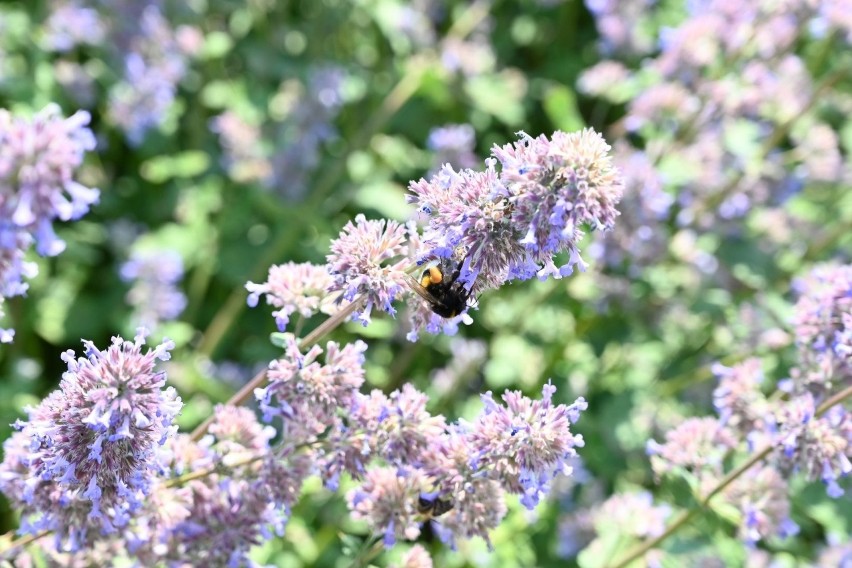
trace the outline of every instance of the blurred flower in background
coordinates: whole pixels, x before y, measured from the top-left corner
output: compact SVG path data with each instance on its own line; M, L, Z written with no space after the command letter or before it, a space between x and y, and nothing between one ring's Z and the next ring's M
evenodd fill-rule
M154 329L163 322L176 319L186 307L187 298L178 286L184 275L183 260L178 252L171 250L151 250L135 252L121 267L120 274L122 280L132 285L126 296L126 301L134 310L133 318L136 323Z

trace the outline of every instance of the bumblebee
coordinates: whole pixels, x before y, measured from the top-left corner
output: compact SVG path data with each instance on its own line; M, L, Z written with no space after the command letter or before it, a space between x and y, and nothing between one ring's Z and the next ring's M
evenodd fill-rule
M426 301L433 312L444 318L452 318L458 315L467 308L470 292L465 286L464 282L459 281L462 263L446 258L441 258L437 264L429 267L423 271L419 282L411 277L409 283L412 289Z
M453 509L454 505L452 500L438 498L436 493L421 493L418 500L418 512L430 518L438 517Z

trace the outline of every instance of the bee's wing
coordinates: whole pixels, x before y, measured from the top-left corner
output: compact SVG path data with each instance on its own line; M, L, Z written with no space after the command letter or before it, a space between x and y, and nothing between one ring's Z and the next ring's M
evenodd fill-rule
M411 276L406 274L406 279L411 289L419 295L431 305L442 305L442 303L436 298L424 287Z

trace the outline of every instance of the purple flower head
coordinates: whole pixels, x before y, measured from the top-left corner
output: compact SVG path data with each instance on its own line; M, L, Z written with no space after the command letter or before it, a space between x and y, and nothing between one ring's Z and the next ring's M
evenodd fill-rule
M574 265L584 266L576 244L583 234L580 227L610 228L618 214L615 206L621 197L622 183L607 154L610 148L592 129L572 134L555 132L551 140L544 136L533 138L521 133L521 141L501 147L495 146L484 173L465 169L459 173L446 166L428 181L422 180L411 184L409 200L428 216L429 224L423 235L424 259L459 256L465 260L461 268L461 278L473 293L498 286L511 279L528 279L537 275L542 278L552 275L558 278L570 274ZM569 262L558 269L554 263L553 254L569 252ZM495 167L498 160L502 166L499 173Z
M761 361L757 358L751 358L730 368L717 363L713 366L712 371L720 381L713 393L714 403L720 417L719 421L721 426L726 426L734 429L742 435L747 435L756 429L763 430L765 426L765 418L769 411L767 399L760 390L760 384L764 377Z
M510 205L492 161L485 173L469 170L455 171L447 164L428 181L422 179L411 184L409 199L430 220L423 236L423 244L427 250L423 260L436 257L452 258L460 256L464 259L461 278L473 295L485 289L498 287L510 278L510 272L533 262L521 241L523 235L513 226L508 216Z
M343 229L339 237L331 242L330 248L331 252L327 257L329 270L334 280L328 291L342 291L343 300L352 301L359 295L366 296L366 307L355 317L365 325L369 323L371 310L375 306L392 315L396 313L392 303L407 286L405 271L411 262L407 259L407 227L394 221L384 220L368 220L362 215L358 215L354 223L350 221Z
M244 408L227 405L217 405L214 410L215 419L209 428L203 444L211 449L224 465L237 464L250 458L268 453L269 449L269 441L276 435L273 427L260 425L251 409Z
M139 538L149 556L137 553L141 560L153 559L146 564L190 562L194 565L245 566L250 548L276 533L281 535L289 513L289 508L297 500L303 481L311 473L311 464L307 455L294 453L284 447L274 452L268 443L275 431L270 427L261 425L249 409L219 405L215 410L215 417L208 434L199 444L185 436L177 436L167 448L170 452L169 470L177 474L210 469L215 464L216 472L188 481L174 497L178 500L176 512L167 519L157 518L156 526L147 528L147 538Z
M366 345L360 341L340 347L336 342L327 342L324 365L316 360L323 351L319 346L314 346L306 353L302 355L293 337L288 335L286 354L284 358L271 362L268 371L269 386L255 391L265 418L270 421L274 416L281 416L289 428L311 435L322 433L331 424L338 410L348 408L364 380L363 362Z
M161 561L165 560L169 565L188 564L195 566L226 566L235 568L247 566L249 549L269 538L275 533L282 534L286 517L269 498L268 487L262 487L254 480L211 475L201 479L191 481L186 485L189 491L188 516L172 525L160 538L161 542L157 548Z
M618 534L624 534L639 538L646 538L658 536L666 530L666 521L671 513L671 508L667 505L654 506L652 494L643 491L634 493L621 493L611 496L594 511L594 523L599 535L605 535L612 531Z
M715 476L721 473L722 462L728 452L737 446L737 439L717 419L710 417L687 419L676 428L666 433L666 440L663 445L651 440L647 443L647 453L651 456L651 464L654 471L659 477L677 468L684 468L693 473Z
M450 496L453 502L453 509L433 522L433 526L440 539L446 544L455 549L457 538L469 539L476 536L482 537L491 550L491 542L489 536L489 531L497 527L506 515L507 509L504 496L505 491L499 482L485 478L473 478L465 483L458 494Z
M187 298L177 286L183 277L184 271L183 262L180 254L172 250L153 250L144 252L135 252L128 261L121 266L120 275L125 282L133 282L132 288L128 291L127 302L135 308L137 321L146 326L155 327L161 322L172 320L178 317L187 305Z
M73 3L63 3L53 9L45 25L45 41L47 49L52 51L65 52L72 50L75 46L84 44L97 45L102 42L106 34L106 29L96 10L92 8L79 6Z
M835 406L820 417L816 417L814 398L810 392L805 392L786 403L776 414L777 430L775 441L779 450L775 455L779 467L786 471L799 470L803 471L809 480L821 479L825 483L828 495L836 499L845 493L838 483L839 479L852 473L852 464L849 457L852 446L852 413L842 406Z
M251 410L239 407L218 405L215 410L215 419L201 445L211 451L214 460L220 464L219 471L226 471L233 477L253 482L252 489L262 494L280 510L289 516L289 508L297 501L303 481L312 471L312 458L306 453L293 451L292 440L284 440L274 452L269 442L276 434L274 427L261 425Z
M304 318L308 318L322 310L328 312L331 306L325 301L328 297L328 289L334 281L326 266L307 263L299 264L290 262L282 265L273 265L269 270L267 281L261 284L249 282L245 286L249 293L248 304L253 307L257 305L260 295L265 295L267 303L278 309L272 313L280 332L285 330L293 313L298 313Z
M447 164L454 168L472 168L477 165L478 159L474 153L475 143L475 132L472 126L468 124L452 124L432 129L429 134L427 142L427 147L436 154L434 160L435 165L434 170L438 170L442 165Z
M398 564L391 565L391 568L433 568L433 563L428 551L422 546L418 544L413 547L403 554Z
M338 487L340 474L346 472L355 479L361 479L366 470L366 466L373 458L381 436L386 437L382 429L382 424L388 415L391 404L389 398L379 390L374 389L369 395L355 392L350 405L343 417L339 416L329 425L328 433L325 438L324 447L317 456L318 468L327 487L335 491Z
M89 538L88 528L93 525L108 533L126 525L131 515L139 509L159 468L156 450L174 433L173 420L183 405L172 387L164 389L165 373L154 370L157 360L167 360L174 343L167 341L142 354L146 332L142 328L133 343L116 336L107 351L100 351L91 342L85 341L86 356L76 359L70 350L62 356L68 367L58 389L30 412L29 421L19 424L21 434L29 439L28 454L18 459L30 470L23 494L24 515L31 530L53 530L66 547L74 547ZM81 510L87 514L88 522L77 524L80 519Z
M742 511L742 518L739 529L739 535L750 547L759 541L775 535L785 538L798 533L798 526L790 518L789 486L783 476L772 466L763 466L759 468L747 471L744 476L736 480L723 494L726 501L735 506L737 510Z
M831 265L825 264L816 268L796 285L801 295L796 305L793 318L800 361L799 367L793 377L798 389L810 388L820 395L831 389L833 384L847 384L852 378L852 265Z
M444 416L433 416L426 410L427 396L408 383L400 390L394 391L390 396L383 410L376 434L376 453L391 464L419 464L422 460L422 454L430 449L435 440L444 433L446 426Z
M421 470L390 467L377 467L368 470L365 475L363 485L350 491L347 496L348 505L354 519L364 520L378 533L384 535L384 545L390 549L398 539L414 540L419 536L421 516L418 509L419 497L428 483Z
M608 154L610 148L601 135L590 129L575 133L556 132L550 141L544 135L534 139L527 136L512 145L494 148L493 152L502 165L501 179L508 189L514 209L513 218L526 229L524 240L529 249L540 255L566 250L575 251L578 232L582 225L589 225L593 228L611 228L619 214L615 207L621 199L623 183Z
M507 406L500 405L494 401L490 392L481 396L486 408L471 426L470 443L474 450L471 459L482 469L493 469L496 476L509 491L522 495L521 502L531 510L549 490L550 482L557 473L571 474L570 460L577 455L574 447L583 447L583 436L571 434L570 425L579 418L579 413L588 406L582 397L569 406L552 404L552 396L555 388L549 383L544 386L542 400L533 400L524 396L518 391L506 391L502 397Z
M165 121L177 91L177 85L186 73L188 55L184 50L193 42L180 41L190 34L176 33L155 5L147 5L139 19L140 32L131 42L129 53L125 56L125 70L124 79L115 85L110 93L109 115L114 123L124 131L129 141L135 145L140 144L149 130L159 126Z
M67 221L80 218L99 197L99 190L85 187L73 179L74 171L82 165L84 153L95 148L95 139L87 125L91 117L86 111L80 111L63 120L59 107L51 103L30 120L15 118L6 110L0 109L0 216L4 221L0 226L0 248L17 248L20 243L17 232L26 232L34 237L37 251L43 256L55 256L64 250L65 243L56 237L52 227L53 220Z
M210 120L210 130L219 136L219 141L223 151L223 165L227 170L230 177L240 183L247 183L257 181L267 182L272 174L272 167L263 144L261 128L253 121L247 120L234 111L230 110Z

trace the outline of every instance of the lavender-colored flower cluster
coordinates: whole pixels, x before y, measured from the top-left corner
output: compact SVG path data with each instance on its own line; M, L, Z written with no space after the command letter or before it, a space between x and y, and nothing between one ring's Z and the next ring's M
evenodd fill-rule
M29 421L16 423L19 431L5 445L0 488L23 510L22 531L33 534L46 530L55 532L58 550L76 550L98 539L95 532L109 534L121 529L143 505L158 472L157 451L177 429L171 424L183 405L172 387L164 388L165 374L155 370L156 361L169 359L173 344L168 340L143 354L146 332L141 328L132 343L116 336L107 351L100 351L89 341L85 341L86 357L75 358L70 350L62 356L68 367L59 388L29 412Z
M497 287L508 280L554 275L558 278L570 274L574 266L585 267L577 247L584 225L600 228L610 228L619 212L614 208L621 196L621 181L607 154L610 148L596 132L588 130L570 134L555 132L551 140L544 136L533 138L523 134L519 142L501 147L494 146L486 171L477 172L469 170L458 172L446 167L429 181L422 180L411 184L411 201L430 218L423 237L424 258L461 256L464 260L460 277L473 292ZM559 269L553 262L553 255L564 251L569 252L570 260ZM498 160L503 168L498 174L496 166Z
M187 299L177 286L183 277L183 262L180 254L172 250L153 250L134 253L131 257L120 269L120 275L123 281L134 283L127 294L127 301L135 310L135 318L139 324L154 329L162 322L176 319L186 306Z
M289 337L286 356L270 364L268 386L255 391L266 419L281 424L282 442L274 454L295 460L302 455L299 471L319 472L328 487L336 490L341 474L348 474L361 483L347 495L353 518L365 520L391 547L398 539L415 540L435 503L451 505L437 513L435 528L446 542L478 536L488 540L488 534L506 514L505 492L521 495L523 504L532 509L547 492L555 474L571 474L570 464L583 440L569 430L587 404L581 399L569 406L552 403L555 387L545 386L542 400L534 401L514 391L504 394L505 406L495 403L490 394L484 395L485 409L475 421L448 425L442 416L432 416L426 409L427 397L409 384L387 396L376 389L367 395L358 391L364 380L363 361L364 344L359 342L341 347L332 341L326 345L324 363L318 360L323 351L315 346L303 355L293 337ZM243 463L253 455L245 441L230 449L222 445L223 428L214 424L209 431L219 441L210 448L220 448L225 464ZM230 437L257 439L260 431L247 417L229 422ZM284 500L288 506L297 498L297 483ZM242 526L251 531L265 523L242 521ZM265 434L259 448L270 438Z
M422 236L412 222L406 225L391 220L370 220L359 214L331 243L326 267L292 263L272 268L266 284L247 283L249 305L256 305L262 293L278 310L273 314L282 331L295 311L308 318L332 296L338 304L360 299L364 306L355 311L355 318L367 326L374 306L394 316L394 301L404 295L413 300L411 341L421 328L436 334L442 329L452 334L458 322L467 318L466 310L449 320L436 315L411 289L410 282L417 265L443 257L459 263L458 279L471 294L498 287L510 279L555 276L559 278L572 272L574 264L585 268L576 244L584 234L581 227L610 228L619 212L614 208L621 196L621 181L607 154L609 147L596 132L588 129L574 134L555 132L552 138L522 136L518 143L492 149L504 168L498 174L495 159L489 159L487 171L464 170L457 172L447 165L431 179L412 183L410 200L430 218ZM569 256L568 263L558 269L552 259L565 251Z
M158 562L224 565L236 567L245 565L250 548L277 533L281 535L291 506L297 500L303 480L310 474L310 461L303 455L290 455L285 452L273 450L269 443L275 432L273 428L259 424L253 412L247 409L218 405L207 436L197 443L185 436L179 436L170 446L171 456L166 465L173 476L206 470L209 475L191 480L179 489L165 486L159 488L162 498L172 500L172 513L158 517L137 533L139 550L137 556L151 563Z
M332 292L340 291L344 300L351 302L359 295L366 297L365 308L359 311L358 318L365 326L369 323L371 310L375 306L392 315L397 312L391 303L406 289L406 271L412 262L407 258L407 242L411 228L391 220L368 220L362 215L358 215L354 223L348 222L338 238L332 241L327 259L329 271L335 280L328 290Z
M822 480L829 496L836 499L844 494L840 479L852 473L852 417L847 408L837 405L818 412L818 403L825 401L836 385L849 387L850 377L843 344L845 326L850 313L849 266L818 266L804 281L794 315L800 365L792 370L793 379L779 382L780 392L789 395L787 400L770 399L761 391L764 375L760 358L750 358L732 367L716 364L713 369L720 382L712 395L719 417L691 418L667 434L665 443L650 441L647 447L653 469L658 476L678 473L694 481L699 494L708 494L725 473L726 459L745 447L750 452L768 452L764 461L737 478L720 496L742 514L739 535L749 546L774 535L785 537L798 533L798 526L790 517L789 480L796 473L802 473L809 480Z
M757 542L775 535L786 538L799 533L799 527L790 517L790 489L787 481L777 469L770 465L763 465L749 471L733 483L725 492L725 500L742 512L743 519L739 529L739 536L748 545L752 546Z
M76 45L98 45L104 40L107 31L104 23L95 9L79 5L74 2L57 2L56 6L52 11L45 24L46 29L44 40L47 48L54 51L65 52L72 50Z
M800 365L793 378L797 390L812 389L820 396L836 385L847 385L852 383L852 265L823 265L816 268L796 285L800 297L795 307L794 319L796 343L799 349Z
M445 163L456 169L474 168L479 162L474 152L475 146L475 130L468 124L452 124L432 129L429 134L427 142L427 148L436 154L433 160L433 173L437 172Z
M441 417L431 417L425 410L426 396L409 387L386 397L376 392L355 402L359 415L378 416L380 432L375 456L392 466L368 467L366 475L370 481L349 494L350 508L383 534L387 546L399 539L416 537L419 532L419 522L429 518L422 511L450 503L450 511L442 511L433 521L434 528L443 541L454 545L457 540L479 536L489 542L488 534L506 515L505 493L519 494L523 504L532 510L549 488L556 473L571 474L569 463L576 454L575 448L583 445L582 437L570 433L570 425L587 405L581 398L571 406L553 404L551 398L555 389L547 384L541 400L534 401L516 392L508 392L503 396L506 406L495 403L489 393L484 395L485 409L472 423L461 422L447 427Z
M355 394L363 383L364 379L362 367L366 345L361 341L340 347L337 343L329 342L326 347L325 364L320 364L316 359L324 351L316 345L305 354L301 354L294 338L288 337L286 357L272 362L268 368L269 386L255 391L266 421L280 415L299 432L289 431L290 435L301 439L321 434L333 422L337 408L348 408Z
M94 149L96 140L87 126L91 117L82 110L65 119L57 105L49 105L30 119L15 117L5 110L0 108L0 310L2 310L2 299L24 294L28 286L25 280L36 275L36 265L25 260L25 252L35 243L36 251L43 256L54 256L64 251L65 243L55 235L53 224L55 220L66 221L78 219L87 213L90 206L98 200L99 191L82 185L74 179L74 173L82 164L85 152ZM4 343L12 340L13 331L0 330L0 338Z
M292 314L297 313L303 318L309 318L320 311L331 313L334 309L329 300L329 289L334 282L325 265L315 265L311 263L289 263L274 265L269 269L267 281L261 284L249 282L245 286L249 294L247 301L249 306L254 307L258 304L261 295L265 295L267 303L277 308L272 314L279 330L283 332L289 323Z
M605 256L613 267L626 268L631 274L663 258L672 239L668 209L680 232L741 234L746 226L741 219L765 208L776 208L808 184L842 184L850 178L849 164L843 164L839 133L825 122L826 113L841 112L843 97L823 97L821 92L836 79L831 68L810 65L798 46L813 41L816 34L841 48L849 23L830 10L804 0L782 3L766 0L749 3L747 7L725 0L687 3L687 18L677 26L659 29L659 54L645 59L635 72L614 60L604 60L585 72L578 82L582 91L628 107L620 137L613 142L619 156L631 156L624 149L632 146L647 156L659 179L650 181L642 169L634 170L629 163L622 164L627 185L640 207L624 207L625 217L619 225L632 229L607 242ZM630 58L650 52L651 44L636 41L653 29L651 12L643 26L628 14L638 3L587 1L605 42L605 54L631 62ZM716 277L715 265L706 259L696 268ZM666 192L654 190L661 180ZM782 219L790 219L790 212L780 211ZM619 46L630 48L619 54Z
M715 481L723 470L723 462L728 452L736 447L737 439L720 424L719 420L711 417L687 419L676 428L666 434L666 440L663 445L650 439L647 446L647 452L651 457L651 464L654 471L659 477L676 470L685 470L699 477L709 477Z
M138 33L130 40L130 51L124 57L124 78L113 87L110 94L109 114L113 122L124 131L131 144L139 145L149 130L163 125L177 92L177 87L186 72L188 57L197 49L199 42L197 31L186 27L174 30L155 5L148 5L141 14Z

